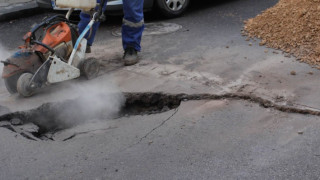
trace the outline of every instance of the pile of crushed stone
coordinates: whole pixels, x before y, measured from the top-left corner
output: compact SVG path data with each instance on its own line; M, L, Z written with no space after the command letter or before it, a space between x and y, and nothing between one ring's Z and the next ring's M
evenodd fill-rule
M268 47L284 51L285 52L294 55L297 59L320 68L320 0L280 0L275 6L266 10L261 14L249 20L245 21L244 32L249 38L257 38L261 39L260 46L266 45Z

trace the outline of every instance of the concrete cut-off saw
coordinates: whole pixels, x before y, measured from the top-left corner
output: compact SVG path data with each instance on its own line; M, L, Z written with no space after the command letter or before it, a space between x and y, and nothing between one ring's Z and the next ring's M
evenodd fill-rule
M62 8L70 8L66 16L62 15L55 15L46 19L42 22L34 26L23 38L25 44L19 47L19 50L6 60L0 62L4 64L2 76L8 92L12 94L17 93L24 97L28 97L33 95L37 89L41 88L48 85L77 78L83 75L89 79L97 77L100 69L100 64L96 59L92 58L85 59L87 45L87 41L84 37L88 33L95 22L103 19L103 14L102 10L105 0L101 0L101 3L96 3L96 0L56 0L55 5ZM83 32L79 35L77 25L72 23L69 18L74 9L80 9L92 12L92 18Z

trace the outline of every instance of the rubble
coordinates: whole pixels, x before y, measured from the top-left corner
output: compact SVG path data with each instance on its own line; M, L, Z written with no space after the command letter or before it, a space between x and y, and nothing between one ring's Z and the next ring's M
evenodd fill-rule
M291 71L290 74L294 76L295 74L296 76L296 72L295 71Z
M262 40L259 45L268 47L283 51L283 52L292 54L298 59L313 66L320 67L320 0L280 0L275 6L264 11L259 15L254 18L245 21L244 31L243 33L250 38L258 38Z

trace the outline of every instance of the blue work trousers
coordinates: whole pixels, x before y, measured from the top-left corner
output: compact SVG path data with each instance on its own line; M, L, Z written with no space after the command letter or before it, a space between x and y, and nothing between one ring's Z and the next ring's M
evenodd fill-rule
M122 29L122 36L123 48L125 49L128 47L132 47L139 51L141 50L141 40L144 27L143 0L123 0L123 9L124 15ZM78 25L80 34L82 32L90 21L91 20L91 16L89 13L85 12L81 12L80 15L80 21ZM96 22L93 26L91 30L92 31L89 31L85 37L88 41L88 45L92 45L94 41L95 36L100 24L100 22ZM103 9L105 11L107 2L106 4L105 2ZM97 0L98 4L101 0Z

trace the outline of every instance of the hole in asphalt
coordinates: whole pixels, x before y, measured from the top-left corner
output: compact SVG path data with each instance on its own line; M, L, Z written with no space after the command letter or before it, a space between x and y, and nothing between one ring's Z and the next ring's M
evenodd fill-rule
M35 109L25 111L10 113L0 116L0 127L6 128L30 140L53 140L52 135L58 132L75 126L86 122L90 119L116 119L122 117L127 117L135 115L147 115L165 112L178 107L181 102L182 96L161 94L162 93L125 93L126 100L124 105L118 113L110 115L104 116L103 112L90 113L83 111L83 107L78 100L67 100L63 102L51 103L46 103ZM102 94L100 98L105 98Z
M37 108L32 110L10 113L0 116L0 127L4 127L30 140L53 140L53 135L58 132L86 122L91 119L116 119L124 116L156 114L175 109L180 106L181 101L190 100L219 100L224 99L249 101L257 104L264 108L268 108L287 113L294 113L306 115L320 116L320 111L311 109L299 108L288 105L280 105L274 102L251 94L233 93L229 93L217 95L213 94L173 94L151 93L124 93L126 99L125 104L119 112L112 114L104 114L103 109L99 112L89 113L83 108L82 101L78 99L72 100L68 100L58 103L46 103ZM97 98L103 101L111 100L102 95ZM66 139L67 140L73 138L76 134Z

